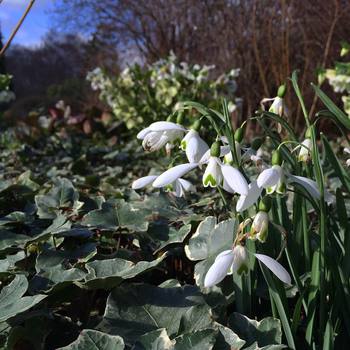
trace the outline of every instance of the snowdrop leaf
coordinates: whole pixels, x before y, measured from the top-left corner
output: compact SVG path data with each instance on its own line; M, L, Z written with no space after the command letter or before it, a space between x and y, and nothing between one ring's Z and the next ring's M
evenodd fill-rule
M169 337L165 328L161 328L147 333L141 336L134 346L132 350L174 350L174 345L175 341L171 340Z
M274 274L283 282L290 285L291 283L291 278L289 274L285 268L278 262L274 259L266 255L262 254L254 254L256 258L260 261Z

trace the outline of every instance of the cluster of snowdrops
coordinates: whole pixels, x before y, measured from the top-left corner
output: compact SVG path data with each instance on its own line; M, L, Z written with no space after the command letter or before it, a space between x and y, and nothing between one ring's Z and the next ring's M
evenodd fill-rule
M163 188L178 197L183 197L188 192L195 191L195 186L183 177L188 173L199 167L203 172L202 181L204 187L217 188L222 196L224 191L230 194L239 196L234 211L236 215L240 215L241 221L236 237L230 250L226 250L217 255L215 261L206 274L204 283L204 287L211 287L222 281L229 272L235 272L241 274L248 270L249 254L253 254L284 283L291 284L291 278L288 272L278 261L267 255L249 252L246 246L246 240L257 240L262 243L266 241L269 223L269 217L268 213L271 208L271 199L269 195L274 193L285 194L289 183L295 183L303 187L314 199L320 199L320 192L316 182L306 177L293 175L289 173L283 162L280 149L281 144L273 151L270 162L266 162L263 156L262 146L263 138L255 138L247 148L243 143L245 127L245 122L236 131L231 133L231 140L226 136L218 135L210 146L201 137L200 132L202 125L202 119L197 119L189 129L182 125L182 111L177 116L176 121L171 121L171 117L166 121L155 122L139 132L137 138L141 140L144 149L149 152L158 151L164 147L169 155L174 147L179 147L186 155L188 163L173 165L160 175L149 175L135 180L131 186L135 191L151 185L155 188ZM298 162L309 162L312 146L310 130L307 130L304 141L294 148L292 152L298 152ZM262 102L272 101L269 111L278 115L283 115L286 109L283 98L285 93L285 86L281 86L277 96L272 99L266 99ZM253 217L243 218L245 211L256 204L257 212ZM244 170L245 166L253 166L256 171L256 175L249 178ZM325 190L325 198L326 202L332 202L333 196ZM283 228L279 227L281 234L285 234Z

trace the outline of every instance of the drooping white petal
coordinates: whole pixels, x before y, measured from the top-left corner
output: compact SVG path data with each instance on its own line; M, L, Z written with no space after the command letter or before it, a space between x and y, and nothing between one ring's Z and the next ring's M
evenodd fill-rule
M298 183L306 189L312 197L318 200L320 199L320 192L318 187L317 182L305 177L292 175L288 175L289 180L292 182ZM325 201L328 202L332 202L334 199L333 195L331 195L326 189L324 192Z
M279 180L279 175L280 175L277 169L273 167L266 169L260 173L257 179L257 183L258 187L262 187L264 188L271 187L277 184Z
M152 183L158 176L159 175L150 175L148 176L142 177L136 180L132 183L132 189L136 190L139 189L140 189Z
M177 179L174 183L175 191L176 192L173 192L176 197L184 197L185 193L185 192L181 184Z
M137 139L143 140L146 135L150 132L152 131L149 128L149 127L146 128L140 131L137 135Z
M192 136L187 142L186 147L186 155L190 163L198 163L206 152L209 150L209 146L207 144L198 134Z
M232 265L234 257L233 251L231 250L226 250L218 255L215 260L213 264L209 269L205 277L204 284L205 287L211 287L219 283L224 279Z
M164 121L160 121L150 124L148 128L152 131L167 131L176 130L185 131L186 129L182 126L178 124L172 122Z
M224 178L228 185L236 192L242 195L248 195L248 191L249 189L247 181L238 169L226 164L225 164L221 166L221 170Z
M181 177L198 166L198 164L196 163L187 163L185 164L181 164L169 169L160 175L153 183L153 187L154 187L158 188L163 187L172 183L177 179Z
M176 181L178 181L186 192L195 192L195 186L190 182L184 179L180 178Z
M242 212L247 209L255 203L256 203L260 195L261 195L262 189L257 186L257 181L255 180L249 184L248 195L244 196L245 195L241 195L236 205L236 211L238 212Z
M289 274L285 268L279 263L274 259L266 255L262 254L254 254L257 259L259 260L273 273L283 282L290 285L291 283L291 278Z
M225 179L224 177L222 187L225 191L233 194L236 193L228 184Z

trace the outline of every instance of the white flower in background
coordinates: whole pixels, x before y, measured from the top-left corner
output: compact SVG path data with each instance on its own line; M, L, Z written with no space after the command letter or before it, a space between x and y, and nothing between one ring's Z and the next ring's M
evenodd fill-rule
M236 211L238 212L242 212L244 211L257 202L258 199L261 194L263 189L259 187L258 187L256 179L249 184L248 193L247 195L241 195L236 205Z
M231 164L233 163L233 155L230 149L229 151L224 157L224 163ZM241 158L241 146L239 142L235 141L235 144L237 159L240 164Z
M282 167L278 165L274 165L273 167L278 173L278 180L276 184L266 188L266 192L269 194L276 192L280 194L284 194L286 190L285 173Z
M249 262L247 249L241 245L237 245L231 250L224 251L217 256L213 264L209 269L205 277L204 284L205 287L211 287L221 282L231 270L239 274L248 271L248 264ZM283 282L289 285L291 284L291 277L284 267L271 257L257 253L253 255Z
M289 182L293 182L298 184L305 188L308 193L314 198L318 200L320 199L321 195L318 187L317 182L314 181L308 178L300 176L297 176L289 174L288 177ZM324 198L327 203L332 203L334 200L334 196L331 194L326 190L324 192Z
M310 138L306 138L301 144L301 145L296 148L300 148L299 152L298 157L297 156L299 162L307 162L309 161L311 157L312 141Z
M145 150L151 152L159 150L167 144L171 143L177 139L181 139L186 129L181 125L166 121L161 121L153 123L149 126L141 131L137 134L137 138L143 140L142 145Z
M271 112L280 116L284 116L288 117L289 113L289 111L285 104L284 99L278 96L274 97L276 98L270 99L274 101L273 102L270 107L269 110L269 112Z
M191 129L181 141L180 148L185 151L189 162L192 163L198 163L206 152L209 150L209 146L207 144L199 135L198 131L200 128L200 122L201 121L197 120L194 125Z
M345 149L344 147L344 153L350 154L350 148L346 147ZM350 159L349 157L346 161L346 164L349 168L350 164Z
M185 192L195 192L195 188L192 183L186 180L181 178L177 178L174 182L165 186L163 187L165 187L177 197L183 197L185 196ZM153 182L158 178L158 175L150 175L138 179L133 182L132 187L135 190L137 190L145 187L149 185Z
M254 240L257 239L261 242L263 243L266 241L268 230L269 220L268 213L264 211L259 211L255 216L251 228L250 232L250 236L249 238Z

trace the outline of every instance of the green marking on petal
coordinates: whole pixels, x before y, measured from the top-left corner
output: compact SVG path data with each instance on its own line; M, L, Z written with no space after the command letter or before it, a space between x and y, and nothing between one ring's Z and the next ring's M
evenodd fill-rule
M184 140L182 140L180 146L180 147L184 152L186 150L187 142Z
M206 188L208 186L215 187L217 186L217 183L214 177L210 174L208 174L204 179L203 183Z

